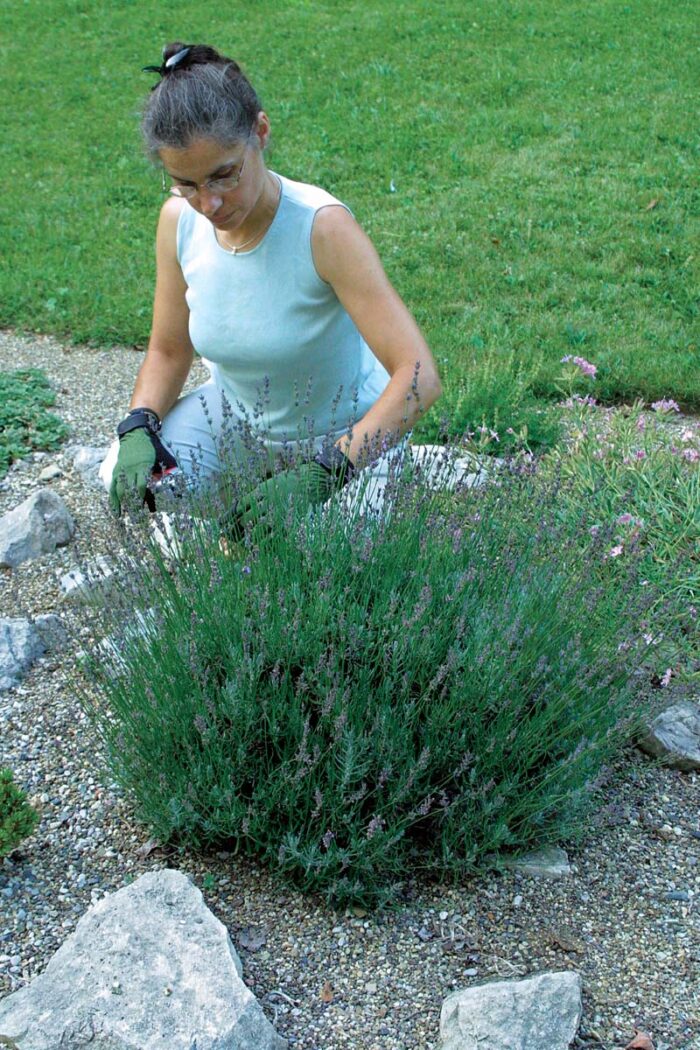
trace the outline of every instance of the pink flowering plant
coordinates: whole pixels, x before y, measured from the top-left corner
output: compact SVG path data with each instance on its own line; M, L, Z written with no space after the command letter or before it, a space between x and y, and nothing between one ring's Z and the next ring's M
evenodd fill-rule
M453 878L540 844L574 839L584 833L602 775L640 723L642 710L632 672L654 650L656 633L649 617L656 588L637 586L640 551L632 547L592 584L590 572L632 520L591 531L597 520L572 506L562 474L545 477L529 455L502 465L491 484L438 491L426 466L396 468L387 479L388 517L334 500L313 511L293 498L272 505L264 531L251 526L235 542L196 506L182 511L179 558L173 563L148 541L132 548L131 571L119 574L113 603L99 614L99 627L110 638L87 657L82 702L100 746L104 774L120 784L146 834L180 849L229 850L256 859L305 890L319 892L336 905L401 901L417 877ZM438 453L438 468L462 453L459 447ZM137 625L132 613L139 596L146 607Z
M555 381L555 386L564 399L560 407L571 408L578 406L591 408L596 406L597 400L588 392L583 394L579 392L584 385L589 390L592 382L597 376L597 366L583 357L578 355L565 354L561 359L560 363L566 366L560 377Z
M558 471L571 482L573 497L599 515L594 528L610 530L610 544L604 556L608 562L621 561L630 554L642 553L640 583L651 581L658 587L659 601L679 629L673 642L668 639L655 658L672 661L676 670L690 676L700 673L696 643L697 629L693 614L700 595L700 425L695 421L681 426L674 422L679 409L675 402L665 398L646 410L642 400L620 409L592 408L574 400L568 407L567 441L541 461L541 469Z

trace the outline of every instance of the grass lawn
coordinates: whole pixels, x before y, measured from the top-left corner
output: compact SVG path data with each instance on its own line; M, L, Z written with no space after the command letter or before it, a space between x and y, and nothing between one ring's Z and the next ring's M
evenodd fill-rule
M519 383L529 397L552 398L561 356L576 353L596 362L599 376L586 390L605 402L671 396L689 411L700 407L698 316L700 197L696 176L700 144L694 64L700 44L696 5L683 0L666 9L648 0L591 4L448 0L438 7L421 0L341 3L315 0L263 1L247 8L118 0L107 8L84 0L29 1L5 7L0 72L5 176L12 188L0 198L0 233L7 250L0 265L0 325L47 332L96 345L146 344L154 274L153 238L160 201L159 179L140 151L136 111L154 78L139 67L156 61L166 39L210 41L239 59L259 91L274 127L269 165L292 178L320 184L349 203L374 240L396 285L421 322L440 366L446 391L439 409L449 415L470 375L502 369L504 386Z

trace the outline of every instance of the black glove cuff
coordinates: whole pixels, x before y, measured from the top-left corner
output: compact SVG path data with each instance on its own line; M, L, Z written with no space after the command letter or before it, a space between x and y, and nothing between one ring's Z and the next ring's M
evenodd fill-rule
M133 430L143 427L148 430L150 434L155 435L161 430L161 422L159 417L156 412L148 408L137 408L130 411L126 417L120 422L117 428L117 434L120 439Z
M349 483L356 473L356 469L351 460L335 445L320 451L314 456L313 461L322 467L336 480L340 481L342 485Z

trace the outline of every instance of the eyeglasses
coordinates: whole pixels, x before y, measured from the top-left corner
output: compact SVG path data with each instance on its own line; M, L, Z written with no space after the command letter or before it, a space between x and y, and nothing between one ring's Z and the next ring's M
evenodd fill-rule
M242 178L245 162L245 156L237 173L228 175L205 181L202 185L207 191L215 194L227 192L235 188ZM200 186L196 184L178 183L168 185L166 181L166 172L162 170L162 186L163 192L168 193L174 196L189 199L193 197L200 192Z

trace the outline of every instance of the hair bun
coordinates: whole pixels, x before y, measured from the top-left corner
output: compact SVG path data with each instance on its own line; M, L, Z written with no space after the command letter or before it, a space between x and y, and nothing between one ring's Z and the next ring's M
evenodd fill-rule
M163 60L160 66L149 66L143 67L143 71L160 73L161 78L165 78L174 72L189 69L193 66L200 65L221 65L229 67L236 73L241 73L240 68L236 62L222 55L215 49L207 45L188 44L178 41L164 45L162 52ZM159 85L155 84L153 90Z

